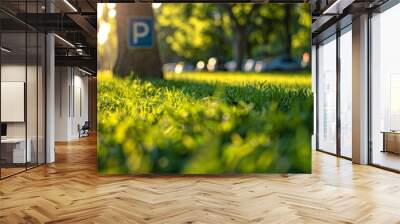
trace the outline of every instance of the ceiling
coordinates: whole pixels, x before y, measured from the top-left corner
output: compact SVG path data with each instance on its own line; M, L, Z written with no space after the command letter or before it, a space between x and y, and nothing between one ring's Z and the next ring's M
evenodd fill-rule
M317 44L317 43L335 33L339 28L339 30L350 24L351 24L353 18L365 13L372 12L377 8L389 1L387 0L310 0L311 4L312 12L312 24L311 28L313 43Z
M22 55L27 55L24 50L25 42L25 35L18 35L18 33L31 32L50 32L55 33L55 44L56 66L77 66L93 74L96 74L96 62L97 58L96 49L97 49L96 32L97 20L96 7L97 0L48 0L46 5L46 0L0 0L0 22L2 33L9 46L14 49L8 56L18 58ZM27 51L28 57L33 48L28 44Z

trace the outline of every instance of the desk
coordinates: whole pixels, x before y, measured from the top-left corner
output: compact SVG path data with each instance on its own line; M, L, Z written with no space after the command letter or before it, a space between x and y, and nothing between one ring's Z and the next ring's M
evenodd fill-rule
M31 162L31 148L32 142L30 138L27 138L27 142L26 153L25 150L25 138L4 138L6 139L1 139L2 150L2 157L9 163L19 164L22 163Z
M400 154L400 132L398 131L388 131L384 132L380 132L383 134L383 148L382 152L390 152L398 154Z

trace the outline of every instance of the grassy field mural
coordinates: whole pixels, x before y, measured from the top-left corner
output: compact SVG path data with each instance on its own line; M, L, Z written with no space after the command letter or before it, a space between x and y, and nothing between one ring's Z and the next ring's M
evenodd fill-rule
M311 162L310 139L312 128L312 97L309 74L260 74L256 75L221 73L217 74L198 73L174 75L167 75L167 80L156 79L146 80L113 77L110 72L99 73L98 88L98 122L99 128L98 161L100 173L175 173L196 174L288 172L293 173L311 172Z
M169 3L138 4L128 3L98 3L98 10L98 143L97 150L99 174L233 174L256 173L311 173L311 139L313 124L313 97L311 89L311 78L310 37L311 17L309 5L305 4L200 3L181 4Z

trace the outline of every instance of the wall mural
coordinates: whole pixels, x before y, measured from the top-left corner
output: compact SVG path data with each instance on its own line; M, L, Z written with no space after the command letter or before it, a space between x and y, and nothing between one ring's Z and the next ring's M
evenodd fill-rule
M311 16L308 4L189 4L156 3L152 4L118 3L98 3L98 170L100 174L204 174L241 173L311 173L311 139L313 120L313 96L311 90L310 52L310 34Z

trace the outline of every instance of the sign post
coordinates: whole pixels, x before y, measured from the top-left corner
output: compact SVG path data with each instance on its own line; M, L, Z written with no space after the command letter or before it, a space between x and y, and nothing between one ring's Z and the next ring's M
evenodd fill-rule
M152 48L153 44L154 22L152 17L135 17L130 19L129 18L129 23L128 44L129 48Z

